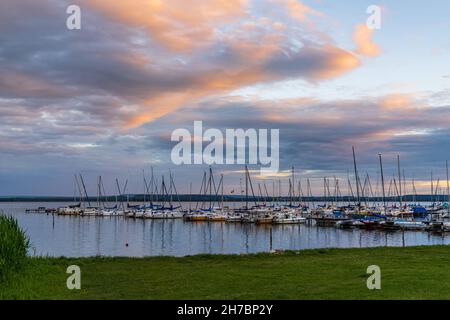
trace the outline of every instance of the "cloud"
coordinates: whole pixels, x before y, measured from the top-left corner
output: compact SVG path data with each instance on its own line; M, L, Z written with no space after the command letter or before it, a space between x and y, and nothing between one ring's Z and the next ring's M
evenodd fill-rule
M207 44L212 41L215 35L216 28L223 24L230 23L246 16L247 0L212 0L208 1L196 0L187 1L181 0L172 0L168 1L158 0L149 1L145 0L131 0L124 2L116 1L112 2L107 0L84 1L85 5L95 9L122 23L132 27L143 28L147 31L153 41L154 40L164 47L174 51L183 51L192 50L196 48Z
M354 35L353 33L353 39L357 47L356 49L356 53L362 55L372 57L378 56L381 52L381 50L377 44L373 42L373 38L372 40L374 30L368 28L366 24L360 24L355 27Z
M322 46L316 46L306 47L298 53L291 54L280 54L267 63L266 69L275 75L282 76L286 78L295 78L301 76L304 78L314 80L322 80L337 77L352 70L360 65L359 59L350 52L332 45L326 45Z
M201 0L196 6L197 10L188 10L184 1L156 2L135 1L111 5L109 1L99 1L85 3L98 11L107 18L132 28L144 27L149 37L167 49L164 56L157 60L150 58L151 64L145 59L138 59L137 67L142 73L142 83L132 84L136 91L141 87L143 91L135 95L139 107L134 113L124 117L124 128L132 128L153 121L184 106L194 104L207 97L227 94L233 90L261 83L288 79L301 78L313 81L318 81L337 77L361 65L358 58L350 52L331 43L315 43L310 34L307 39L298 34L294 36L298 43L302 43L302 48L291 45L295 29L278 21L276 16L259 17L251 12L251 7L247 1L215 1L206 3ZM297 1L283 1L289 13L303 23L308 15L320 16L320 13ZM159 49L150 42L149 49L157 53ZM148 89L144 90L147 81ZM175 59L183 62L178 64ZM111 82L105 79L105 83Z
M380 105L382 108L394 111L397 110L408 110L412 112L414 111L414 109L418 107L418 104L413 95L409 94L390 94L380 99Z
M351 163L348 152L353 144L358 147L360 160L364 163L371 163L379 152L390 154L400 154L409 168L416 166L420 168L434 165L429 162L436 158L432 150L439 147L450 133L450 106L430 107L426 106L412 94L406 95L389 94L381 97L362 97L354 100L322 101L317 98L310 99L268 100L234 100L230 102L222 101L219 106L210 107L213 102L207 103L202 107L190 112L184 109L184 117L177 120L184 124L197 119L204 119L204 126L219 128L233 127L252 128L280 128L280 153L282 157L282 166L286 168L293 164L299 164L303 168L310 170L318 169L336 173L345 171ZM449 152L440 153L442 160L450 156ZM397 108L386 108L393 105ZM252 114L251 118L244 115Z
M302 2L297 0L279 0L277 1L286 6L286 9L290 15L296 19L297 19L302 22L307 22L309 16L319 16L320 18L324 14L306 5Z
M127 168L148 168L150 164L156 165L158 173L171 167L169 156L173 144L169 139L171 131L177 128L191 128L194 120L203 119L204 128L279 128L280 134L281 174L294 164L298 177L311 178L314 192L319 192L320 182L324 176L346 178L347 170L351 170L351 145L356 146L358 163L361 172L369 172L373 178L377 176L377 154L382 151L385 162L386 180L395 170L395 155L400 154L407 177L426 178L432 169L438 177L441 164L435 160L449 158L450 154L442 146L448 143L450 120L450 106L442 106L435 108L417 108L413 114L409 108L386 108L386 101L390 101L395 94L383 96L370 96L349 100L324 101L317 97L285 100L249 100L237 97L206 100L191 108L187 107L176 113L169 113L148 125L125 132L108 129L102 120L75 113L71 114L66 112L50 113L52 109L40 109L45 116L38 118L24 106L17 105L9 109L7 105L0 106L0 113L4 116L0 129L3 140L1 147L3 168L20 168L22 173L38 165L29 166L39 157L42 174L55 167L69 179L74 170L86 170L86 163L91 177L100 174L139 182L138 174L133 178L128 177ZM172 167L180 181L193 181L195 186L201 176L202 166ZM216 170L231 170L236 172L227 175L227 187L231 188L239 182L241 166L227 168L218 166ZM423 105L410 93L408 106ZM62 163L70 164L70 168L62 168ZM95 144L96 148L79 148ZM282 174L272 179L284 178ZM180 190L184 190L185 185L181 183Z
M0 70L4 76L0 81L1 98L22 99L25 104L40 110L45 105L47 110L76 110L83 115L104 121L110 129L125 130L138 127L186 106L192 106L207 98L224 96L235 90L254 85L289 79L302 79L315 82L338 77L358 67L361 63L354 54L329 41L324 42L321 34L311 31L304 33L297 32L303 27L303 16L320 14L298 2L284 2L287 7L295 6L294 14L300 18L286 25L274 2L268 1L274 12L263 16L254 8L261 4L240 0L187 3L183 1L140 1L114 2L98 0L81 3L83 15L83 29L78 32L70 32L65 27L64 5L70 2L20 3L10 1L8 10L0 13L6 31L1 33ZM25 10L28 3L34 11Z
M86 169L90 172L108 171L111 175L120 175L131 167L140 167L158 163L170 168L168 155L171 145L167 138L173 129L197 119L203 119L213 126L283 127L283 166L299 161L307 169L329 170L337 164L345 167L346 154L342 149L360 136L363 140L386 131L389 124L397 133L414 131L413 121L406 111L406 102L391 98L384 101L374 97L367 101L338 101L327 103L315 97L292 101L280 100L273 105L266 101L245 102L228 96L243 88L295 79L317 85L321 82L343 76L361 66L360 57L310 24L324 18L321 13L299 1L136 1L81 1L82 17L82 31L70 31L65 28L66 8L70 1L3 0L0 15L0 148L2 155L1 177L14 178L14 172L23 172L25 179L31 174L42 175L35 179L38 192L43 178L56 172L67 179L74 171ZM393 134L383 136L382 142L405 142L408 136ZM444 122L443 118L418 111L418 115L433 118L436 125ZM398 115L406 118L401 127L395 119ZM395 116L390 108L382 107L383 103L400 112ZM184 174L193 176L194 170L186 168ZM428 125L416 123L419 128L427 129Z
M182 88L177 92L162 93L153 95L143 102L136 115L129 117L126 124L127 129L136 127L159 118L182 107L197 103L203 98L216 95L223 95L239 88L265 82L275 81L283 79L303 78L313 81L317 81L337 77L357 67L361 62L351 53L342 49L331 46L324 47L317 47L305 48L299 52L281 53L272 57L267 61L257 61L253 66L251 62L243 66L228 66L233 72L218 69L213 72L198 73L197 77L193 79L186 88ZM239 64L244 62L240 60Z

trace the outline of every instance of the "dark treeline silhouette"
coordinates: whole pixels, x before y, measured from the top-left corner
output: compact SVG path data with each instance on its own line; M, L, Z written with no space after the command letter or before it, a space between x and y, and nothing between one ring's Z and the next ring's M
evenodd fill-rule
M304 202L345 202L356 203L357 199L351 196L331 197L318 196L310 197L301 197L301 200L297 197L292 198L288 196L280 197L268 197L248 196L248 202L288 202L292 201L298 203L299 201ZM161 196L155 195L151 198L153 202L168 201L176 202L180 201L182 202L213 201L217 203L222 201L222 195L191 195L181 194L183 195ZM0 197L0 202L79 202L80 198L55 196L9 196L5 197ZM402 195L402 201L407 202L446 202L449 196L445 195ZM150 195L136 194L118 196L117 199L120 202L150 202ZM233 195L223 195L223 202L246 202L245 196ZM382 202L381 197L364 197L360 199L361 203L370 202ZM117 196L102 196L99 201L104 201L115 202ZM398 202L398 196L386 197L386 202ZM93 196L83 200L96 203L100 198Z

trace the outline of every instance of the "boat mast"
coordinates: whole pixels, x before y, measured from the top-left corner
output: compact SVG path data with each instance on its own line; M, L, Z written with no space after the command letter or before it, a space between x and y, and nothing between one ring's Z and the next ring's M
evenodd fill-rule
M376 198L376 195L373 190L372 185L370 178L369 172L368 174L367 172L368 189L367 201L369 202L371 198L372 199Z
M334 177L334 200L337 206L338 204L338 187L339 189L338 181L335 175Z
M402 168L403 176L403 193L405 193L405 202L407 202L406 198L407 198L406 196L408 193L407 189L406 180L405 170L403 169Z
M213 168L209 167L209 196L210 204L209 208L211 211L212 207L212 169Z
M80 178L84 192L86 199L88 202L89 207L91 207L91 205L89 197L88 197L84 181L82 176L80 173Z
M307 187L308 207L312 204L314 207L314 203L311 201L313 201L312 197L312 193L310 180L311 179L307 178Z
M128 179L126 179L123 190L123 194L125 195L126 193L127 204L127 210L129 206L129 194L127 194L126 191L128 183ZM123 205L122 206L123 208Z
M117 177L116 179L116 184L118 192L119 197L121 197L122 196L119 183ZM121 199L121 206L122 210L124 210L123 203L123 199ZM116 195L116 204L118 204L118 198ZM119 206L118 207L119 209Z
M103 185L102 178L103 177L99 176L99 209L101 205L103 208L104 206L105 198L104 200L105 193L101 191L103 190L102 187Z
M98 176L97 181L97 206L99 209L100 205L100 176Z
M246 165L245 167L245 178L246 176L245 183L245 195L246 207L244 208L248 209L248 176L247 174L248 170Z
M293 202L293 198L295 195L295 180L294 171L294 167L293 165L291 169L292 175L292 183L291 198L290 200L291 204L290 204L292 208Z
M169 170L169 177L170 181L169 190L169 203L171 210L173 207L173 197L174 187L172 175L171 170Z
M290 202L289 206L292 207L292 183L290 178L289 181L289 202Z
M360 208L360 197L359 182L359 178L358 176L356 163L355 150L353 146L352 147L353 156L354 168L356 182L357 192L357 201L358 211Z
M150 203L152 210L153 208L153 202L154 198L153 200L154 188L154 178L153 165L151 168L151 178L150 185L151 183L150 190Z
M80 201L80 207L82 202L84 204L83 194L81 188L76 174L74 174L75 182L79 193L80 199L79 197Z
M384 177L382 161L382 155L383 154L379 153L379 157L380 169L381 176L382 194L382 198L384 209L384 213L386 213L386 205L385 188Z
M299 202L299 204L302 208L303 206L303 193L302 189L301 178L299 178L298 186L298 190L299 198L298 196Z
M273 178L272 183L272 207L275 207L275 181Z
M282 199L281 196L281 181L282 180L278 179L278 205L281 206Z
M200 197L198 198L196 203L195 210L197 210L199 206L199 202L201 202L200 210L201 209L205 208L203 207L206 193L206 171L204 171L204 172L200 189L199 193Z
M447 211L450 215L450 193L449 176L448 166L448 162L446 159L446 172L447 188Z
M431 201L433 204L433 208L434 206L434 193L433 178L433 172L431 172Z
M401 179L400 162L399 155L397 155L398 174L398 178L399 194L399 200L400 208L402 208L402 184ZM402 217L403 219L403 215L402 213Z
M239 179L240 183L239 181L240 189L240 197L242 203L243 200L243 195L242 182L242 178Z
M192 182L190 182L189 189L189 212L191 212L192 195Z
M77 192L76 187L77 189L76 185L76 181L74 179L74 186L73 184L74 187L73 192L74 190L74 194L73 194L74 196L73 201L75 205L76 202L76 194Z
M438 191L440 187L439 184L440 186L440 178L438 178L436 184L436 186L434 190L434 197L435 201L439 202L440 201L440 197L438 195Z
M265 206L266 205L265 200L265 199L262 193L261 185L262 184L258 183L259 199L263 202L263 206Z
M270 200L270 196L269 196L265 180L264 182L263 186L264 184L265 196L265 204L268 205L268 203Z
M160 193L162 197L162 207L165 208L166 200L166 194L167 194L165 185L164 176L165 175L162 175L161 190L160 188L161 192Z
M248 170L248 168L246 165L246 170L248 181L248 182L250 185L250 186L252 193L252 198L253 196L255 206L257 206L257 204L255 196L254 190L251 179L250 174Z
M222 173L221 176L221 202L222 202L221 207L222 212L223 214L224 204L224 183L223 179L224 175Z
M142 169L143 185L144 189L143 198L143 204L145 208L146 205L146 195L148 191L148 188L145 176L145 171L146 170Z

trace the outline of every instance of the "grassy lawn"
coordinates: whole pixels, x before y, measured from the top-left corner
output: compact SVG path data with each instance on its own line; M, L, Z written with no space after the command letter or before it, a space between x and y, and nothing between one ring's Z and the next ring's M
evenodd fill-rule
M450 299L450 246L434 246L432 247L311 250L304 251L268 254L226 256L222 255L203 255L179 258L170 257L130 258L29 258L25 270L0 287L0 298L17 299ZM382 276L382 290L368 290L366 286L367 275L366 270L369 265L380 265ZM81 266L81 290L67 290L66 285L66 267L73 264Z

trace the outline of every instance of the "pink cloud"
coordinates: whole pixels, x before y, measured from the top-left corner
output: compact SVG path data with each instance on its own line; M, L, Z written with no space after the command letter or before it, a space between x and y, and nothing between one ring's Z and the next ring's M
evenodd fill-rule
M354 35L353 33L353 39L357 47L356 49L356 53L367 56L371 57L378 56L381 52L381 50L377 44L373 40L373 34L374 30L368 28L366 24L360 24L355 27Z

